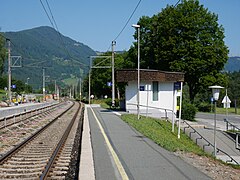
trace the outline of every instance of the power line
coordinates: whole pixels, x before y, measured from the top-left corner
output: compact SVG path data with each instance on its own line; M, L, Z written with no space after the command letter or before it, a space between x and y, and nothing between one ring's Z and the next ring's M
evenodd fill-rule
M131 19L135 13L140 4L142 0L139 0L139 1L133 11L128 19L123 27L119 33L115 38L113 41L116 41L123 32ZM108 52L111 47L112 45L112 43L111 43L108 48L107 50Z
M74 58L70 53L66 47L66 46L62 38L62 36L59 30L56 22L54 17L50 6L48 2L48 0L45 0L49 11L49 13L48 12L45 7L42 1L43 0L40 0L42 6L52 26L56 31L60 40L60 44L62 45L63 49L69 57L71 62L71 66L73 70L73 60ZM51 15L51 17L49 16ZM50 13L50 15L49 14Z
M115 42L118 38L122 33L126 27L133 16L136 11L142 0L139 0L139 1L136 6L135 8L126 22L122 29L119 33L114 40Z
M178 2L173 6L176 7L179 3L181 1L183 0L178 0Z
M59 32L58 27L55 20L51 10L50 6L48 2L48 0L46 0L47 5L50 13L53 21L58 32Z
M54 25L45 7L42 1L43 0L40 0L42 6L51 24L54 29L55 29L54 26Z

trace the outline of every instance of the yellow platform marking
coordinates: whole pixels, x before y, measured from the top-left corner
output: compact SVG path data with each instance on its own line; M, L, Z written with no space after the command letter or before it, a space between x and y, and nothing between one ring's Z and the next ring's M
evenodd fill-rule
M120 174L123 180L129 180L129 179L125 171L125 170L122 165L119 159L110 142L101 124L93 110L91 106L90 107L91 109L95 119L96 119L96 123L97 122L101 132L104 138L108 148L111 153L115 163Z

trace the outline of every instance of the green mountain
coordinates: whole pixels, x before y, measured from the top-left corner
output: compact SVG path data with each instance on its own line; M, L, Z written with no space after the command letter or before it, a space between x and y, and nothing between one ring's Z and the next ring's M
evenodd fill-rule
M240 57L235 56L237 57L231 57L229 58L227 63L225 65L225 71L230 72L238 71L236 72L240 71Z
M45 75L48 76L50 81L56 80L58 84L63 84L69 82L65 80L80 78L79 77L83 77L88 73L89 67L89 57L96 55L96 52L89 47L68 37L62 35L54 29L50 27L45 26L17 32L8 32L4 33L4 37L11 39L11 56L22 56L22 67L12 68L12 72L13 78L26 82L29 77L28 83L37 89L42 87L42 81L43 67L45 70ZM7 61L6 63L5 69L7 69ZM75 81L71 81L71 83Z

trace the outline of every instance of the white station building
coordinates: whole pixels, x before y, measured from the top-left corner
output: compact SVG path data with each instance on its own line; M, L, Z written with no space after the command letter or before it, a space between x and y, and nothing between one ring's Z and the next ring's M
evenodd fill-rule
M184 80L184 73L176 72L169 72L156 70L144 69L140 69L140 86L139 97L140 115L155 117L160 118L164 117L171 118L173 111L176 116L177 108L177 104L178 90L180 90L181 84ZM117 82L128 83L125 87L125 108L127 112L137 114L137 94L138 90L137 85L137 69L132 70L128 69L129 70L117 70L116 75Z

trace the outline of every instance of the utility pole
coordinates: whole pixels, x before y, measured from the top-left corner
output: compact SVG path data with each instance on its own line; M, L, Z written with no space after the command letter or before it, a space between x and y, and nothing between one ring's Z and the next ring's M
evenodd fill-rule
M114 63L115 65L114 58L114 46L116 45L116 41L112 41L112 107L115 107L115 79L114 74L115 76L114 71Z
M12 77L11 71L11 67L21 67L21 56L11 56L11 43L10 39L6 39L6 40L8 44L8 91L9 103L11 104L12 99L12 95L11 88L12 87L11 80L11 75ZM17 62L20 62L20 65L17 65ZM13 62L15 63L12 63Z
M11 49L10 48L11 44L10 39L7 39L8 45L8 90L9 102L11 105L11 98L12 100L11 91Z
M91 104L91 96L90 98L91 94L91 75L92 61L92 57L90 57L89 71L89 86L88 99L89 100L88 104Z
M43 101L45 101L45 69L43 67Z

